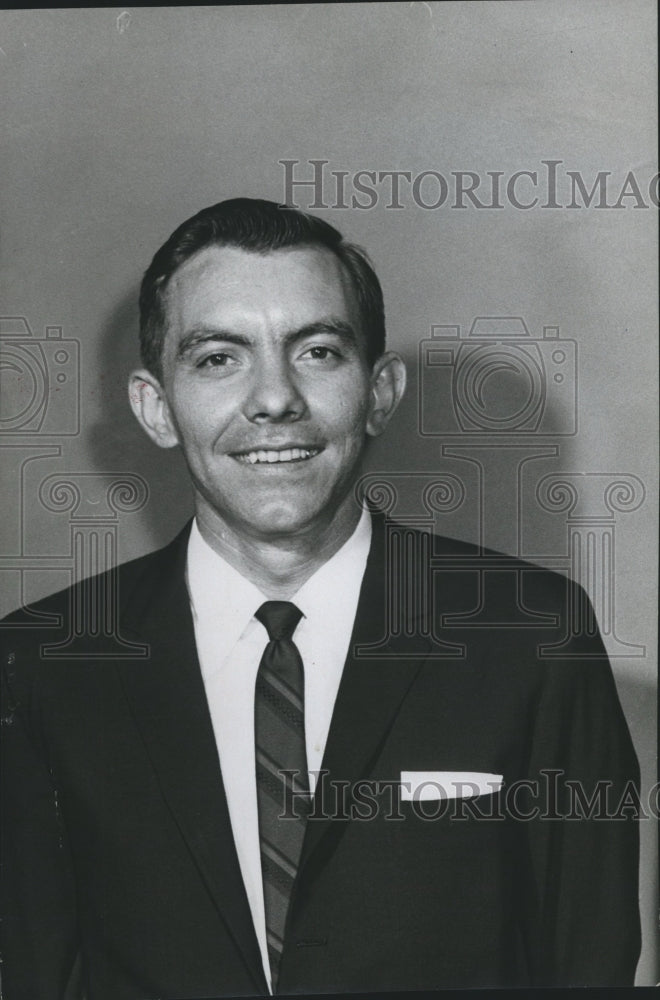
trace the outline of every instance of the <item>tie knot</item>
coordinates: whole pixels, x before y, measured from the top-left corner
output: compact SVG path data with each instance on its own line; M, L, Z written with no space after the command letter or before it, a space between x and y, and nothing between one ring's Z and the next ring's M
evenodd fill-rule
M294 632L302 616L302 612L292 602L276 601L267 601L256 611L255 616L264 626L267 630L270 640L290 639Z

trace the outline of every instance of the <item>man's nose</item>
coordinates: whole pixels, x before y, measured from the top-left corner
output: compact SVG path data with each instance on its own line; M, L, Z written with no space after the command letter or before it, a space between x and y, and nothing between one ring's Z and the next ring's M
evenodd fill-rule
M294 421L303 416L306 406L305 402L290 364L286 358L275 358L271 355L255 364L252 374L249 391L245 404L244 411L249 420L256 422L279 421Z

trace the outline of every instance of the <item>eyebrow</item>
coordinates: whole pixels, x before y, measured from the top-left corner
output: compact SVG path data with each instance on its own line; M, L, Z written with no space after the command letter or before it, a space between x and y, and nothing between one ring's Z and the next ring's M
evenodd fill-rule
M212 326L203 325L194 328L183 337L178 346L176 355L177 359L182 359L198 345L210 342L223 342L243 346L249 346L251 342L250 338L231 330ZM345 341L357 344L357 335L352 326L344 321L334 317L327 317L286 333L283 339L288 344L319 334L328 334L336 336Z

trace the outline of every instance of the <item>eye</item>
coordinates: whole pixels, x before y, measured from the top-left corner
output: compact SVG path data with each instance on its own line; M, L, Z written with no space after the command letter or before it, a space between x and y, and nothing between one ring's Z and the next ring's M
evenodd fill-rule
M331 358L339 358L341 354L337 350L325 345L316 345L311 347L310 347L303 353L302 357L308 357L314 360L318 360L322 361Z
M226 367L235 362L234 359L226 353L222 352L215 352L204 357L197 363L196 367L201 368L210 368Z

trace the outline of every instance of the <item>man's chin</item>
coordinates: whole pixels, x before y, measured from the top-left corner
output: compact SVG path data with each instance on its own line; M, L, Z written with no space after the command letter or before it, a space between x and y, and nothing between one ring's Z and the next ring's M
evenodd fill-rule
M242 511L234 518L225 518L226 523L231 526L238 537L249 538L266 543L274 543L297 539L312 538L317 544L327 531L332 529L333 523L348 521L349 517L341 517L340 505L313 505L295 506L275 503L271 505L264 503L252 511Z
M237 490L232 494L197 490L196 506L198 515L214 533L234 535L238 543L239 539L267 542L280 542L284 540L309 537L319 540L336 526L341 535L354 522L357 509L352 500L352 490L318 489L322 484L317 482L303 490L254 489L250 491Z
M271 510L265 509L260 510L248 524L244 524L241 533L250 533L253 537L272 541L289 538L301 537L312 531L317 531L323 518L318 511L310 510L295 510L275 508Z

